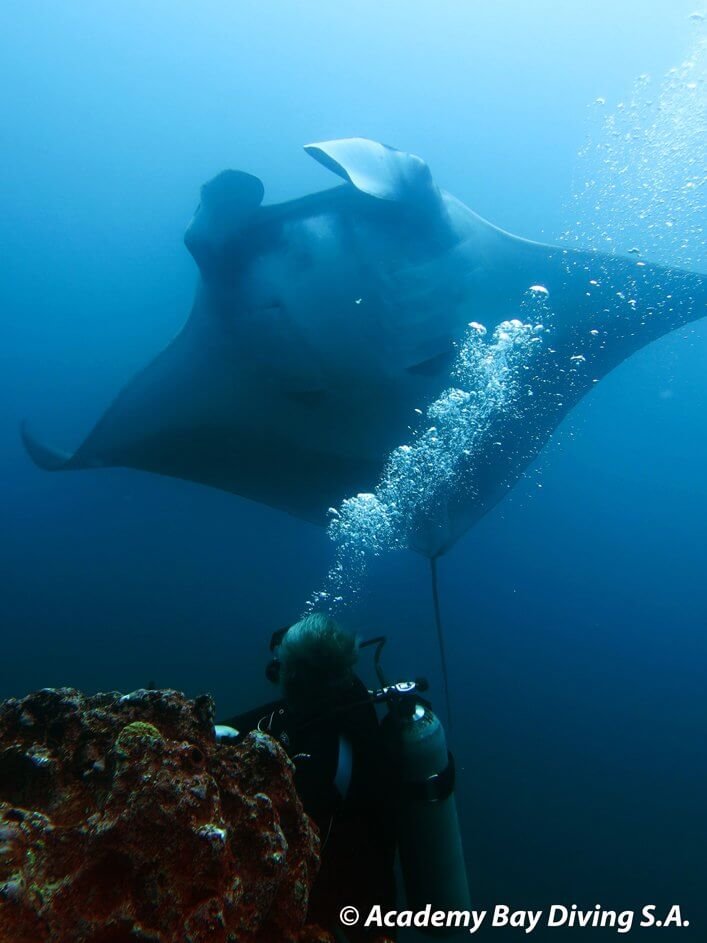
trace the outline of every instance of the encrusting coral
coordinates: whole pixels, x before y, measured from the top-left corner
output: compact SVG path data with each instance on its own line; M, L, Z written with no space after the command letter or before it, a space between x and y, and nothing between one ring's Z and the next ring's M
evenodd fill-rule
M251 734L239 745L216 745L213 730L213 703L207 695L192 701L174 691L141 690L125 696L115 693L86 696L73 689L48 689L0 704L0 943L235 943L313 943L332 939L325 932L305 924L308 895L318 867L318 838L295 793L291 764L277 743L265 735Z

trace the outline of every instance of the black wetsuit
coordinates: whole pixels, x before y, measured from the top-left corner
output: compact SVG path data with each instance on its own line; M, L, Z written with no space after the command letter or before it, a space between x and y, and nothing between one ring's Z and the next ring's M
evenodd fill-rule
M333 932L343 930L338 915L344 905L355 905L363 917L377 903L386 911L395 907L394 857L396 844L391 801L392 771L385 752L376 711L362 682L357 677L351 687L342 695L312 716L295 714L282 699L224 722L244 733L259 727L280 741L295 764L295 783L305 810L318 826L322 843L320 871L312 889L307 919ZM361 927L346 930L346 940L367 941L380 937L380 931L367 932Z

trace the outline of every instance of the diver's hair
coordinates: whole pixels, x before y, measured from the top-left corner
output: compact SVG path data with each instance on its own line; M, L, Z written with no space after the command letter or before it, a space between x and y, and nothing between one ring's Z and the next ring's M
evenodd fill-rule
M353 670L358 657L358 640L344 629L331 617L323 613L312 613L288 629L278 649L278 657L280 664L280 679L287 697L295 695L299 700L317 697L325 689L331 692L348 687L354 678Z

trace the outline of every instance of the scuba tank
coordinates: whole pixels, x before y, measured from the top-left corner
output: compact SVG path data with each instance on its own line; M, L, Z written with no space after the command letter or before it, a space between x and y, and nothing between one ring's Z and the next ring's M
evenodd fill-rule
M455 771L453 756L448 750L444 728L427 700L421 697L429 685L424 678L387 685L380 663L381 653L387 639L381 636L362 643L361 647L375 645L374 666L382 688L371 693L374 703L386 703L389 712L382 722L384 739L395 774L394 806L398 847L408 909L418 912L429 906L431 911L469 911L471 907L461 836L454 793ZM456 928L438 928L429 926L420 929L432 935L444 935L455 932Z
M419 693L423 685L419 682L404 682L394 686L395 694L387 697L389 713L383 722L385 737L397 774L396 792L394 798L400 859L408 908L418 912L430 904L432 911L470 910L471 906L454 791L454 761L448 750L444 730L439 719ZM426 932L442 935L445 928L427 927Z

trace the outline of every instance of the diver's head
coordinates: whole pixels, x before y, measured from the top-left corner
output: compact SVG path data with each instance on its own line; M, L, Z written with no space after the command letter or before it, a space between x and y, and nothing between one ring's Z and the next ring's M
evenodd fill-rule
M318 708L345 695L354 682L354 669L358 656L358 644L356 638L347 632L330 616L320 613L313 613L292 626L283 635L277 651L279 681L286 699L293 708L303 710Z

